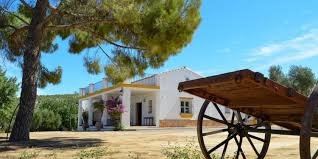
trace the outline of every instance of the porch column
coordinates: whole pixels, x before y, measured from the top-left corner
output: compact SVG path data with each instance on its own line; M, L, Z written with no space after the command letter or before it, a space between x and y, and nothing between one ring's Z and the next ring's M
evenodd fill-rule
M155 123L156 127L160 127L159 123L160 125L160 91L156 91L155 96Z
M124 129L125 128L129 128L130 126L130 104L131 92L130 88L126 88L124 87L123 89L122 102L125 108L125 112L122 114L121 123Z
M107 78L103 78L103 88L108 88L108 82Z
M83 113L82 108L82 102L80 99L78 102L78 129L80 129L82 122L82 111Z
M92 99L90 99L92 98L88 99L88 122L89 126L93 126L93 108Z
M102 119L101 119L103 126L106 126L107 124L107 110L105 107L103 110ZM107 100L107 94L103 94L102 97L102 99L105 103Z
M89 85L89 93L94 93L94 87L95 87L93 83L92 83L90 84Z

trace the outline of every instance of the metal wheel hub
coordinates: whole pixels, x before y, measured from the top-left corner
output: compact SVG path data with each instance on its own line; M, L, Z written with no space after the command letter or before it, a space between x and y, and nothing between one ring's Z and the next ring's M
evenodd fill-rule
M234 130L235 131L231 132L231 134L235 132L237 132L239 136L244 137L245 137L248 132L247 131L245 128L245 126L239 123L234 126Z

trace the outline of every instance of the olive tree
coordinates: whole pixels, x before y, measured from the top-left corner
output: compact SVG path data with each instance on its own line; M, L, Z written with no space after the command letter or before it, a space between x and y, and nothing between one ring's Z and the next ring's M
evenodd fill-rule
M293 88L300 93L306 96L310 95L314 87L317 83L317 79L316 79L315 75L311 69L307 67L299 66L292 65L289 69L288 73L287 74L283 74L282 67L278 65L276 66L271 66L269 69L269 78L285 86Z

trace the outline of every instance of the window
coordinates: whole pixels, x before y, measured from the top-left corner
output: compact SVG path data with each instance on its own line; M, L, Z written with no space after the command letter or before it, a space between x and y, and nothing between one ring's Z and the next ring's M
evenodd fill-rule
M148 114L151 114L152 112L153 107L152 104L152 100L149 100L148 103Z
M185 113L188 114L192 113L191 110L191 100L181 100L180 103L181 113Z

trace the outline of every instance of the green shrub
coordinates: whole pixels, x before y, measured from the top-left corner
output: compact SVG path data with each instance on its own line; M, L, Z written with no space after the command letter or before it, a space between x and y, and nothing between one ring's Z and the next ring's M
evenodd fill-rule
M18 103L18 98L17 100L16 94L18 90L19 86L17 83L17 79L15 78L11 78L7 76L6 77L6 73L0 66L0 131L6 131L10 124L10 120L13 113Z
M54 112L47 109L43 109L42 111L41 109L42 120L41 124L39 128L39 130L44 131L50 131L59 130L61 126L61 116L59 114L55 113Z
M0 131L7 131L10 124L10 121L13 114L15 108L16 108L18 101L18 99L15 100L10 103L4 104L5 105L1 108L0 109ZM13 123L15 118L13 116L11 125L11 127Z
M39 110L37 109L34 113L32 122L31 127L31 131L38 131L42 123L42 114L41 110Z
M77 123L78 103L77 105L78 99L78 95L76 94L69 94L67 95L51 95L39 96L38 99L37 108L42 109L47 109L54 112L56 114L60 115L61 119L61 124L60 129L66 130L65 129L71 130L77 128Z

